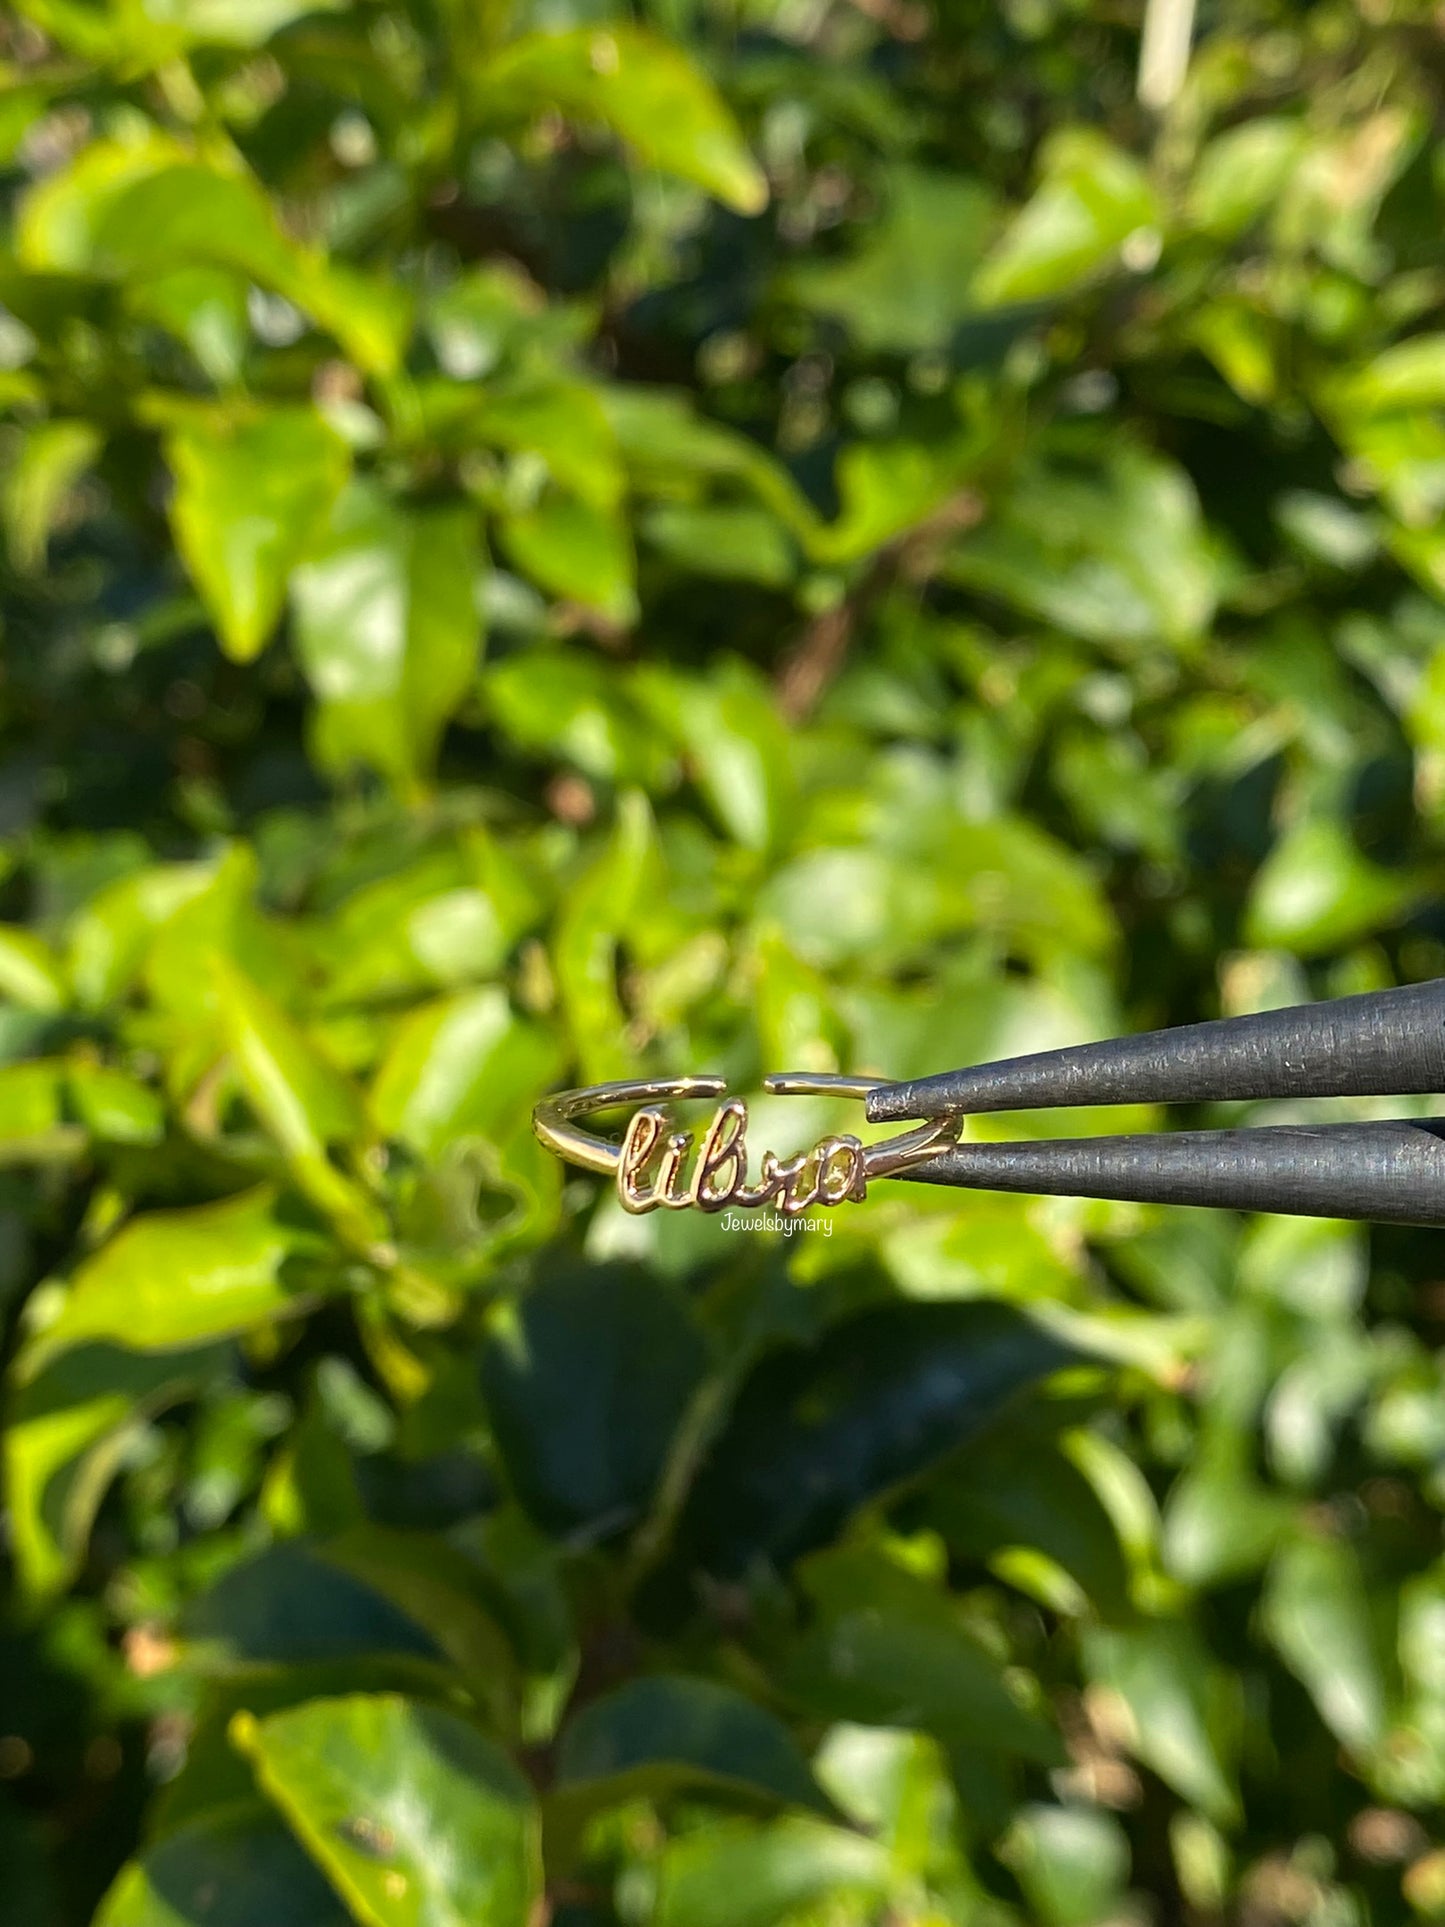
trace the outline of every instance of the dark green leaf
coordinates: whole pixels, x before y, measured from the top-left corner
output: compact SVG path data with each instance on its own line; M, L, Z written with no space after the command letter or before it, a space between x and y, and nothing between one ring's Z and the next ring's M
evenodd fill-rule
M558 1786L573 1796L586 1793L595 1802L619 1803L636 1788L652 1793L695 1785L827 1811L828 1806L785 1725L732 1688L710 1680L663 1673L635 1681L588 1705L564 1728L558 1755Z
M705 1566L722 1573L737 1573L758 1557L783 1562L829 1538L855 1508L917 1474L992 1421L1013 1395L1067 1361L1069 1351L1020 1312L998 1304L897 1303L870 1309L833 1327L811 1351L789 1350L765 1359L748 1378L691 1494L684 1528L688 1544Z
M815 1715L876 1725L929 1731L945 1743L1058 1763L1061 1750L1051 1726L1009 1689L1001 1663L964 1627L952 1599L884 1558L870 1553L841 1551L817 1555L802 1567L801 1582L817 1603L814 1625L788 1654L782 1670L783 1683Z
M200 1819L163 1839L123 1870L96 1915L97 1927L264 1927L346 1927L352 1917L286 1829L260 1802L246 1802Z
M323 1549L287 1541L271 1547L225 1573L214 1586L188 1609L183 1628L199 1663L227 1668L239 1665L300 1665L349 1657L385 1655L437 1662L443 1658L442 1645L405 1608L326 1557Z
M930 1488L921 1503L920 1516L943 1537L952 1553L995 1560L995 1569L1013 1577L1018 1567L1009 1565L1010 1554L1040 1553L1063 1569L1099 1614L1112 1619L1128 1610L1128 1569L1115 1527L1092 1487L1054 1442L1030 1427L1001 1424L962 1450Z
M632 1266L613 1265L576 1268L554 1259L543 1278L517 1304L497 1310L482 1358L482 1385L509 1475L529 1512L553 1530L607 1533L634 1520L651 1495L670 1441L707 1364L707 1347L683 1300L665 1283Z

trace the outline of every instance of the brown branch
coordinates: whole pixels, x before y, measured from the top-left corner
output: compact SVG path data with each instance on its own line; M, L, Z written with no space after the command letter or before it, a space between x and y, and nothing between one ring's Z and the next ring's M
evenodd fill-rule
M918 525L879 550L850 594L812 620L781 665L776 680L778 705L789 722L805 721L840 672L860 622L894 581L926 582L936 571L952 537L978 524L984 513L984 501L973 490L960 490Z

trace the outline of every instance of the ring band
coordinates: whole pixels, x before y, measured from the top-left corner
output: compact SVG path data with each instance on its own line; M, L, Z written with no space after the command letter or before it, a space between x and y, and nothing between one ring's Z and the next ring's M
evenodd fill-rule
M555 1094L535 1106L532 1126L541 1143L565 1161L614 1178L622 1208L637 1216L659 1208L717 1211L729 1206L748 1209L771 1205L791 1217L814 1205L863 1200L869 1179L891 1175L933 1158L958 1139L962 1114L944 1115L888 1141L868 1146L849 1134L824 1137L809 1150L787 1160L765 1151L757 1184L747 1183L746 1102L726 1096L725 1078L701 1075L615 1082ZM883 1081L821 1074L775 1074L763 1079L763 1089L774 1095L867 1097ZM721 1099L687 1169L695 1133L674 1129L657 1100ZM638 1105L620 1142L578 1128L575 1119L627 1105Z

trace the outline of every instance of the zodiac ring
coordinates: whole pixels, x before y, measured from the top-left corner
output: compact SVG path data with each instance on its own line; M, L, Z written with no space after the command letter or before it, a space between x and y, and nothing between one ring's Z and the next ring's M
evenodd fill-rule
M826 1136L810 1149L787 1160L765 1151L758 1183L748 1184L747 1105L738 1098L725 1099L715 1110L693 1157L694 1133L675 1129L656 1100L724 1099L726 1079L703 1075L617 1082L554 1094L534 1107L534 1133L547 1148L566 1161L615 1178L622 1208L634 1214L693 1207L712 1213L729 1206L753 1209L772 1204L784 1215L795 1216L811 1206L863 1200L869 1179L895 1174L934 1157L956 1141L963 1122L960 1114L946 1115L880 1144L866 1146L850 1134ZM865 1098L880 1081L829 1075L778 1074L763 1079L770 1094ZM619 1143L579 1129L573 1120L627 1105L638 1105Z

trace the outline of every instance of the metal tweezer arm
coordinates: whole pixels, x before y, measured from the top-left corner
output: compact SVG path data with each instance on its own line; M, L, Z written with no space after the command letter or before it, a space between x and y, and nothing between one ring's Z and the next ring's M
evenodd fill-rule
M1279 1098L1445 1093L1445 979L1429 983L1016 1057L878 1088L867 1098L867 1116L877 1122L1018 1109L1135 1103L1197 1103ZM1417 1224L1445 1224L1445 1120L1405 1120L1017 1142L961 1143L906 1174L909 1181L982 1189L1169 1203Z

